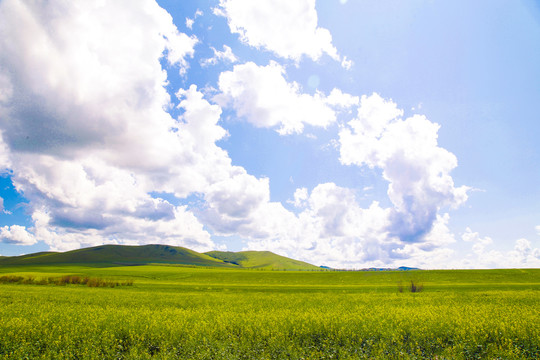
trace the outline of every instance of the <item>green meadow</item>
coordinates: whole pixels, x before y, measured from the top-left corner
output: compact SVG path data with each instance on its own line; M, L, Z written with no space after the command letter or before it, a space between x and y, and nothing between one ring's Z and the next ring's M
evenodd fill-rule
M98 267L40 265L0 267L0 276L17 276L27 279L57 278L70 274L133 284L114 288L77 285L0 283L0 359L506 359L540 359L540 270L389 271L385 272L284 271L158 265ZM411 281L423 287L421 292L410 292Z

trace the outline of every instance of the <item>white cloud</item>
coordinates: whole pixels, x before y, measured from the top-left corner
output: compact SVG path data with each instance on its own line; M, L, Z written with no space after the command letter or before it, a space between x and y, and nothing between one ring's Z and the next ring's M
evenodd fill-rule
M326 98L325 103L333 107L341 109L349 109L359 104L359 96L353 96L349 94L343 93L340 89L334 88Z
M354 64L352 60L348 59L347 57L343 57L341 64L341 65L344 69L349 70L352 68L353 64Z
M437 215L430 232L425 235L419 242L410 243L410 242L401 243L399 247L392 249L392 253L394 260L394 266L403 266L416 267L426 269L438 269L451 268L454 264L455 251L449 248L448 245L456 241L454 235L450 230L448 226L450 218L449 213L442 215Z
M183 33L177 31L170 34L166 35L167 45L166 44L167 52L167 59L170 65L179 64L179 73L184 76L189 66L186 57L193 57L194 53L194 46L197 44L198 40L196 37L192 36L190 37Z
M340 131L340 159L343 164L348 165L375 167L382 169L384 179L389 181L388 194L393 206L389 231L404 240L413 242L421 240L423 236L430 232L440 209L445 206L456 207L466 201L468 188L464 186L456 188L449 172L457 166L457 160L453 154L438 146L437 139L438 125L419 115L402 120L403 111L397 108L396 104L391 101L382 99L378 94L362 97L357 119L350 120L347 127Z
M198 9L195 14L193 18L186 18L185 23L187 28L192 29L194 23L197 17L204 15L202 11Z
M325 53L339 62L340 58L336 49L332 44L332 36L327 29L318 27L318 19L315 7L315 0L299 0L295 1L281 0L267 0L254 2L247 0L220 0L220 7L215 9L215 14L227 17L231 32L239 34L242 41L251 46L268 50L283 58L292 59L298 62L303 56L307 56L316 61ZM346 62L343 66L348 66Z
M12 167L10 156L10 151L8 146L4 141L3 131L0 128L0 174L1 176L4 172ZM2 108L0 105L0 117L2 117Z
M209 207L205 214L205 221L220 235L240 235L248 240L246 248L258 250L270 250L316 264L323 264L340 268L359 268L373 266L420 266L424 268L447 267L454 252L446 247L456 241L448 227L449 215L445 214L437 217L430 232L420 240L414 243L407 243L389 233L392 211L381 207L376 201L367 208L362 208L356 199L355 192L332 183L319 184L310 193L305 187L295 190L293 203L300 211L297 215L287 210L279 203L269 201L269 188L267 183L244 174L240 174L248 184L231 180L217 186L217 196L213 199L208 196ZM234 188L244 188L248 191L235 193ZM227 209L218 209L225 205ZM233 190L225 192L225 188Z
M201 60L201 64L203 67L218 64L216 63L223 62L234 63L238 62L238 58L233 54L232 50L229 46L225 45L223 47L223 51L216 50L215 48L211 47L215 55L211 58Z
M0 125L4 131L4 140L13 151L44 152L58 154L72 154L73 148L100 146L105 142L109 145L132 142L136 124L152 129L157 123L166 128L167 118L152 116L168 103L169 96L163 86L167 79L158 60L165 50L168 61L185 66L184 56L191 54L194 40L178 33L169 14L150 1L139 1L137 5L131 1L74 3L67 2L48 2L40 5L8 0L0 3L0 69L13 88L11 98L0 105Z
M274 62L262 67L249 62L220 75L217 104L210 104L194 84L177 91L179 119L173 119L167 110L171 105L163 59L184 74L194 53L198 38L178 32L169 15L152 1L26 3L6 0L0 3L0 172L10 168L15 187L28 199L33 225L27 228L16 225L0 227L0 241L21 245L43 241L56 251L106 243L130 244L167 243L203 251L216 248L205 225L217 235L234 235L247 239L249 248L275 251L318 264L342 267L419 265L431 268L448 261L453 251L446 247L456 240L448 227L449 214L440 214L442 208L457 206L466 200L466 187L455 187L449 173L458 164L454 156L437 145L438 126L420 115L402 120L403 113L395 104L376 95L360 99L334 88L329 94L305 94L298 83L287 81L284 68ZM232 165L229 155L215 143L229 135L219 124L222 106L231 106L239 116L258 127L274 128L282 134L302 133L305 126L327 127L336 122L336 113L358 107L358 115L340 131L340 151L342 164L381 168L389 186L388 192L393 208L383 208L377 201L362 209L353 190L327 183L294 191L295 213L286 209L281 203L271 201L269 179L254 177L241 167ZM348 68L351 62L338 56L327 30L318 28L314 2L244 3L249 15L262 9L262 17L244 18L238 11L239 0L228 0L220 3L222 13L246 43L273 51L280 56L298 61L305 55L317 61L325 52ZM468 229L465 235L473 244L472 261L488 264L507 258L522 266L534 264L540 251L523 238L509 254L488 250L489 241ZM165 193L180 200L194 194L199 203L192 208L161 199L153 194ZM275 15L306 29L300 33L283 26L267 31ZM237 60L231 49L225 45L207 64ZM272 6L271 17L263 12ZM292 9L280 14L286 5Z
M289 83L284 76L284 68L275 62L271 62L268 66L258 66L252 62L234 66L233 71L223 72L219 78L219 89L222 93L213 98L222 106L230 106L235 109L238 116L244 118L255 126L271 128L278 127L277 131L283 135L302 132L305 125L326 127L336 121L336 115L332 107L347 108L354 104L357 99L353 96L342 93L339 89L334 89L328 98L319 92L313 95L302 93L299 84L295 82Z
M493 240L489 237L481 237L479 233L473 231L468 227L462 236L462 240L473 243L472 248L473 252L469 254L462 260L457 262L457 267L466 268L523 268L527 267L534 268L540 266L540 248L534 248L529 240L522 238L515 241L514 249L509 251L501 251L488 248L493 245Z
M165 87L167 76L159 61L164 55L169 63L185 70L188 66L186 58L193 55L196 38L177 32L170 15L152 1L79 3L24 3L9 0L0 3L0 77L1 81L0 124L2 131L0 166L11 168L14 185L29 200L34 224L32 230L36 240L45 241L53 250L105 243L167 243L187 246L197 250L209 250L214 247L209 234L186 206L174 206L165 200L151 198L150 192L167 192L181 197L203 189L218 178L229 176L230 160L225 152L214 144L227 133L217 123L221 111L218 106L209 107L195 87L178 92L185 112L178 122L164 110L171 102ZM31 242L18 227L4 230L4 239L27 243Z
M388 212L380 207L376 201L369 208L363 209L358 205L353 191L330 183L317 185L309 195L306 189L297 189L295 193L295 199L302 210L297 216L286 210L279 204L271 203L260 208L255 219L257 229L264 229L260 237L252 236L248 243L248 248L259 249L272 248L279 252L317 264L342 267L352 267L370 263L382 263L389 260L390 249L395 246L396 239L390 239L384 230L387 226Z
M194 85L176 92L182 114L176 121L164 109L171 104L165 88L167 76L159 61L163 56L185 68L182 53L189 57L195 43L176 31L169 15L151 2L144 2L149 8L128 5L120 11L117 3L66 5L58 12L55 4L49 2L43 7L29 8L14 2L3 2L0 9L1 17L17 18L27 32L16 33L23 38L15 45L7 41L5 35L0 42L0 63L13 88L11 99L1 104L3 137L12 162L14 184L30 202L35 238L58 250L105 243L138 244L163 242L202 251L214 248L210 235L191 211L186 206L175 206L164 200L150 196L152 192L173 194L179 199L195 193L202 194L209 224L217 231L259 236L267 231L257 229L255 220L262 217L261 208L283 212L277 204L269 202L268 179L258 179L246 173L243 168L232 166L227 153L215 144L228 134L219 124L221 107L208 103ZM54 50L34 55L30 41L23 36L36 39ZM53 11L59 17L53 24L59 28L52 32L47 31L45 11ZM3 34L13 28L0 21ZM112 13L121 13L122 17L112 20ZM82 24L77 20L81 17L88 20Z
M522 238L516 241L514 248L514 250L510 252L510 256L519 267L540 267L540 248L534 248L529 240Z
M162 199L154 199L148 193L144 174L135 175L129 171L108 165L96 159L80 158L75 161L61 160L44 155L34 157L19 157L21 164L13 178L18 187L30 201L33 209L34 233L38 240L44 241L54 249L65 250L70 248L108 243L140 244L147 243L164 243L187 246L201 250L212 250L212 241L200 222L183 206L174 206Z
M24 226L14 225L8 226L0 227L0 242L11 244L20 245L32 245L37 242L33 234L29 233Z
M306 201L308 198L308 192L307 188L297 188L294 194L294 201L292 201L295 207L301 207L305 206Z
M479 232L473 232L468 226L465 232L462 236L462 240L468 242L474 242L472 249L477 254L481 254L485 251L486 247L492 244L493 240L489 237L480 237Z
M269 202L269 182L267 178L258 179L246 173L243 168L235 167L232 176L210 185L206 191L204 196L208 206L207 212L211 215L207 217L214 229L219 232L230 232L231 227L235 227L250 222L251 218L258 208Z

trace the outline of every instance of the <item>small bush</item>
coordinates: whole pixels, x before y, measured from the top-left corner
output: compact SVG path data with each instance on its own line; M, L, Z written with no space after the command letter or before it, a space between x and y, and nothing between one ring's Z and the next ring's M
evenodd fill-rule
M20 283L24 281L24 277L11 275L7 275L5 276L1 276L0 279L0 283Z
M423 289L423 285L416 282L416 284L412 279L410 285L409 289L411 293L421 292Z
M66 275L59 277L51 277L37 279L31 276L26 277L10 275L0 276L0 284L19 284L42 285L54 285L58 286L75 285L85 285L89 287L108 287L113 288L117 286L133 286L133 280L126 280L121 282L99 278L92 278L75 275Z
M397 290L399 293L403 293L407 288L411 293L415 293L420 292L423 290L423 284L418 283L413 280L411 280L409 286L403 285L403 283L402 282L398 282L397 286Z

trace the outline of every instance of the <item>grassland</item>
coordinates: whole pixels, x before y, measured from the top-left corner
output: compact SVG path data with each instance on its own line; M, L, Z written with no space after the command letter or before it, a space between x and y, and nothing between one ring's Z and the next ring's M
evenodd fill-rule
M96 288L73 285L46 285L0 284L0 359L342 359L378 358L383 359L538 359L540 353L540 270L428 271L394 272L348 272L274 271L216 268L199 268L165 265L116 267L35 265L35 266L0 266L0 276L45 277L82 276L119 281L133 281L132 287ZM409 293L406 289L410 281L423 285L423 292ZM401 283L406 291L397 291Z
M153 245L134 246L120 245L104 245L63 252L42 252L20 256L6 257L0 257L0 266L10 266L23 265L27 266L38 265L81 265L99 267L108 267L132 265L163 264L188 265L203 267L250 268L277 270L321 270L319 267L300 261L281 256L268 251L254 251L232 252L213 251L205 253L201 253L182 247L155 244Z
M268 251L245 251L235 252L213 251L205 253L205 254L233 265L237 265L244 268L275 270L285 269L308 270L322 270L316 266L300 261L277 255Z

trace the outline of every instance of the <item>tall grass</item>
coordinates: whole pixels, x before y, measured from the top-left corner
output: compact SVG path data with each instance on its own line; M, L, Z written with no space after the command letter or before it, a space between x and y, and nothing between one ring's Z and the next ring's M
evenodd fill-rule
M60 286L71 285L85 285L89 287L106 287L113 288L119 286L133 286L133 280L129 280L119 281L107 279L75 275L66 275L58 277L35 278L31 276L26 277L13 275L0 276L0 284L20 284L43 285L56 285Z
M88 278L127 277L128 272L137 276L137 286L118 289L96 289L69 283L78 281L70 275L61 276L66 286L22 286L14 279L0 287L0 359L361 359L540 359L540 272L501 272L505 283L491 273L480 273L483 277L463 276L458 273L417 273L411 274L309 273L209 270L161 267L88 269ZM421 292L411 293L407 276L414 277L414 284L426 284ZM403 293L396 293L394 285L402 278Z
M420 292L423 290L423 284L422 284L418 282L419 281L411 280L409 285L408 288L408 289L411 293L415 293ZM399 293L403 293L405 289L405 287L402 282L398 282L397 289Z

